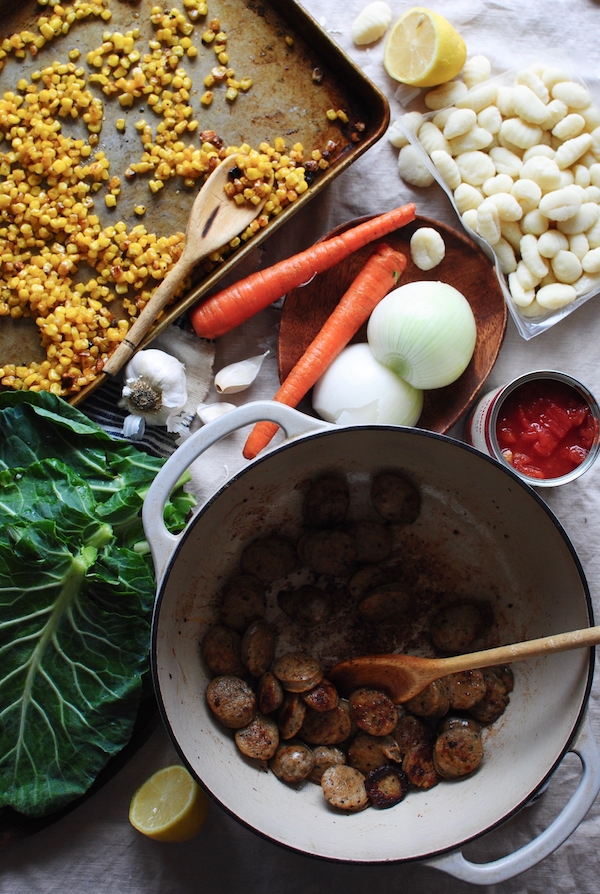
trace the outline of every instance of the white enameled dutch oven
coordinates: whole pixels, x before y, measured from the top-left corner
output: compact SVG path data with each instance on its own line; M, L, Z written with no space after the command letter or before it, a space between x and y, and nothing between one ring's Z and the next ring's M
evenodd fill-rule
M455 569L457 595L491 597L499 627L499 642L511 642L593 625L592 609L585 577L574 549L557 519L532 489L494 459L445 436L414 429L383 426L334 427L271 401L249 403L201 428L178 448L157 476L146 498L142 517L157 573L158 592L153 622L152 659L154 682L163 719L184 762L213 797L239 821L272 841L315 857L361 863L420 860L475 884L493 884L531 868L560 845L582 821L600 788L600 754L587 726L586 709L593 671L593 649L576 650L513 665L516 686L505 714L484 737L485 760L476 773L459 781L443 782L428 791L413 790L395 809L344 814L327 807L320 786L308 783L299 791L240 756L230 732L221 727L208 710L204 694L208 679L200 654L200 643L208 625L216 621L222 584L236 571L243 546L264 532L296 534L306 482L331 469L349 476L355 514L367 505L368 483L374 471L402 469L422 490L422 508L414 533L431 565ZM202 452L226 435L259 419L271 419L281 425L288 439L238 472L203 505L180 537L169 534L162 521L164 503L179 477ZM466 860L460 847L506 820L535 796L569 750L578 754L583 767L579 786L558 818L536 839L509 856L484 865Z

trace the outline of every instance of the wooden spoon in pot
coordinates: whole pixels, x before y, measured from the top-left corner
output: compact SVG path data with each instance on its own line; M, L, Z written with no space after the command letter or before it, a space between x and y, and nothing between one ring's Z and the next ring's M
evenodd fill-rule
M256 205L247 202L238 204L224 192L224 187L230 179L230 170L235 167L235 154L224 159L211 173L198 193L192 207L186 230L184 249L178 261L159 285L123 340L105 362L102 371L110 375L117 374L139 345L179 285L197 263L241 233L260 213L266 201L266 196Z
M428 684L446 675L462 671L493 666L593 645L600 643L600 626L588 628L533 640L445 658L434 659L398 654L380 654L363 656L346 660L336 665L326 676L344 695L360 687L369 686L385 690L396 704L404 702L421 692Z

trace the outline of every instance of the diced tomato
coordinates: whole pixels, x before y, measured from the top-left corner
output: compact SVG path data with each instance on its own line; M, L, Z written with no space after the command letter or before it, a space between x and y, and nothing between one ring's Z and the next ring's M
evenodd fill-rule
M497 422L496 433L499 447L505 456L510 456L513 466L520 472L532 478L540 479L561 477L574 469L585 459L598 433L598 424L589 407L577 391L567 384L549 379L540 379L522 385L511 393L504 403Z
M533 448L537 455L543 457L550 457L555 451L559 443L560 438L553 434L551 430L546 429L539 432Z
M555 404L550 404L547 408L546 412L547 418L547 426L559 439L564 437L573 426L567 410Z

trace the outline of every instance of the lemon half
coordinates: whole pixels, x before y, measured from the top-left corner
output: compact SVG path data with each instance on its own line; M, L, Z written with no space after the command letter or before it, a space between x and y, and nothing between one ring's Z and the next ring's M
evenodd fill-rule
M157 771L139 787L132 797L129 812L129 820L138 831L152 839L171 842L182 842L190 839L200 832L207 818L210 804L209 798L183 766L175 765Z
M409 85L419 87L432 87L448 82L460 72L466 60L467 49L464 40L451 24L439 14L423 7L413 7L405 12L394 24L388 34L384 50L384 65L389 75L396 80Z

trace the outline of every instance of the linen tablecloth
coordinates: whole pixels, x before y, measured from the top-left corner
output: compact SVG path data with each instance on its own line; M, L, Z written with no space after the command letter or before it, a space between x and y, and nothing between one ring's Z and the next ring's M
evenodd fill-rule
M126 814L132 793L154 770L179 759L164 729L159 725L131 762L96 795L60 821L32 837L12 844L0 854L0 894L197 894L238 894L329 894L334 891L358 894L371 890L420 894L465 894L474 887L422 864L346 865L319 861L279 848L242 827L213 803L206 826L199 836L186 844L170 845L147 840L131 827ZM571 53L597 97L600 72L600 2L593 0L456 0L434 4L434 8L451 20L467 42L469 55L483 54L491 60L495 72L520 66L525 55L557 46ZM305 247L336 225L357 216L382 211L414 199L419 213L458 226L447 196L436 185L420 191L402 184L397 172L397 151L384 137L254 254L246 266L264 266ZM526 343L509 320L505 341L488 383L490 389L534 368L556 368L574 375L600 396L600 296L549 331ZM538 894L559 890L565 894L596 894L599 884L600 801L596 803L570 839L544 861L516 878L480 890L510 894ZM566 486L542 493L573 541L585 570L597 614L600 610L600 467L600 463L582 478ZM578 779L578 760L571 755L553 777L545 794L498 830L465 850L482 860L491 860L524 844L546 827L566 802ZM351 43L351 20L365 6L364 0L305 0L305 7L389 98L392 120L402 114L402 94L382 66L382 41L362 49ZM271 348L260 377L242 399L271 398L277 384L276 335L279 309L274 306L217 343L214 368ZM233 436L217 455L194 466L194 486L201 500L241 466L241 436ZM600 702L597 683L593 688L589 710L594 734L600 742ZM412 4L389 0L395 19ZM460 422L450 434L463 436Z

